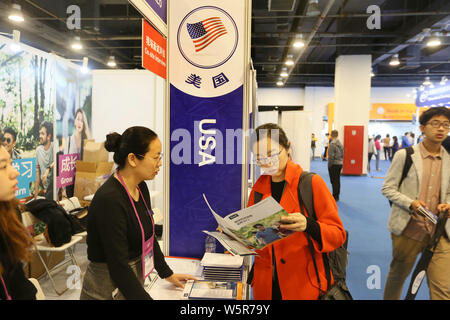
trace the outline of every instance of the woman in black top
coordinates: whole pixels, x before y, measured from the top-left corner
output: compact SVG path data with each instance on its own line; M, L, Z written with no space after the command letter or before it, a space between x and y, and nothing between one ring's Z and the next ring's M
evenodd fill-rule
M34 300L37 291L33 284L26 278L23 269L22 261L28 260L29 256L29 248L32 244L32 240L28 235L25 228L18 218L16 211L19 202L15 198L15 193L18 183L17 178L19 174L12 164L11 157L4 147L0 145L0 300Z
M162 164L161 143L158 137L152 130L142 127L130 127L121 136L117 133L109 134L105 143L105 148L109 151L114 153L114 160L118 166L118 171L107 180L97 191L89 208L87 233L88 257L90 262L85 275L80 299L126 299L137 300L151 298L144 288L144 279L142 259L143 246L142 237L142 230L145 235L145 241L150 241L153 235L154 228L153 221L147 208L151 208L149 192L145 180L153 180ZM174 274L164 260L164 256L154 235L153 248L154 266L160 277L165 279L179 287L183 287L182 281L195 278L188 275Z

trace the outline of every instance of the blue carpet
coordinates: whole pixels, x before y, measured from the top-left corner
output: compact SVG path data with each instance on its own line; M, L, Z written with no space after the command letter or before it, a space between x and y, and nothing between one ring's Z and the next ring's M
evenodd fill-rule
M387 228L387 223L390 211L388 200L381 193L383 179L390 165L390 161L380 160L380 172L375 171L375 160L371 160L371 166L372 170L369 176L341 176L341 189L340 200L337 204L339 209L339 214L345 228L349 233L349 263L347 269L347 284L355 300L383 300L383 292L392 256L392 247L390 233ZM311 171L320 175L332 191L326 162L319 159L311 162ZM425 278L416 297L417 300L429 300L429 291ZM406 294L410 280L409 276L404 284L402 300Z

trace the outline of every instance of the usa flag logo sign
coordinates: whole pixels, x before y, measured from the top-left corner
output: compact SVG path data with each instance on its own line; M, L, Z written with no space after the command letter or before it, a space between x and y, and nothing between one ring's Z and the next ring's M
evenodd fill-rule
M204 69L212 69L222 65L228 61L232 57L236 50L239 40L238 29L236 24L232 17L224 10L220 8L212 6L204 6L193 10L186 15L179 25L177 37L177 42L181 55L193 66Z
M214 42L215 40L224 35L227 34L227 30L219 17L212 17L203 21L192 24L187 23L187 29L195 47L195 51L198 52L204 49Z

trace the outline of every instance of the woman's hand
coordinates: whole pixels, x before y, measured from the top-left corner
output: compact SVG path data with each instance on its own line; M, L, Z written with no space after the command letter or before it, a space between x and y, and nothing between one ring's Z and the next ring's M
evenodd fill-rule
M177 287L182 288L184 288L184 284L181 282L185 282L188 280L199 280L193 276L185 274L175 274L175 273L170 276L170 277L164 279L171 283Z
M286 216L281 217L280 224L280 228L283 229L297 232L301 232L305 231L307 226L307 222L306 218L303 214L296 212L298 213L293 213Z

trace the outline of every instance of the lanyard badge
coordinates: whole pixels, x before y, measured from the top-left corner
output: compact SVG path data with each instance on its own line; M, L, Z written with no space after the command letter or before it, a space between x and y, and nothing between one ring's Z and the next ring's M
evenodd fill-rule
M143 196L139 187L138 188L139 193L143 200L145 206L150 217L152 222L153 232L151 237L145 242L145 236L143 227L132 198L125 184L123 179L117 169L117 175L121 183L124 187L129 197L130 201L132 205L137 219L141 230L142 240L142 256L141 256L143 275L143 281L150 275L154 268L154 260L153 247L155 231L153 218L151 212L148 207Z

